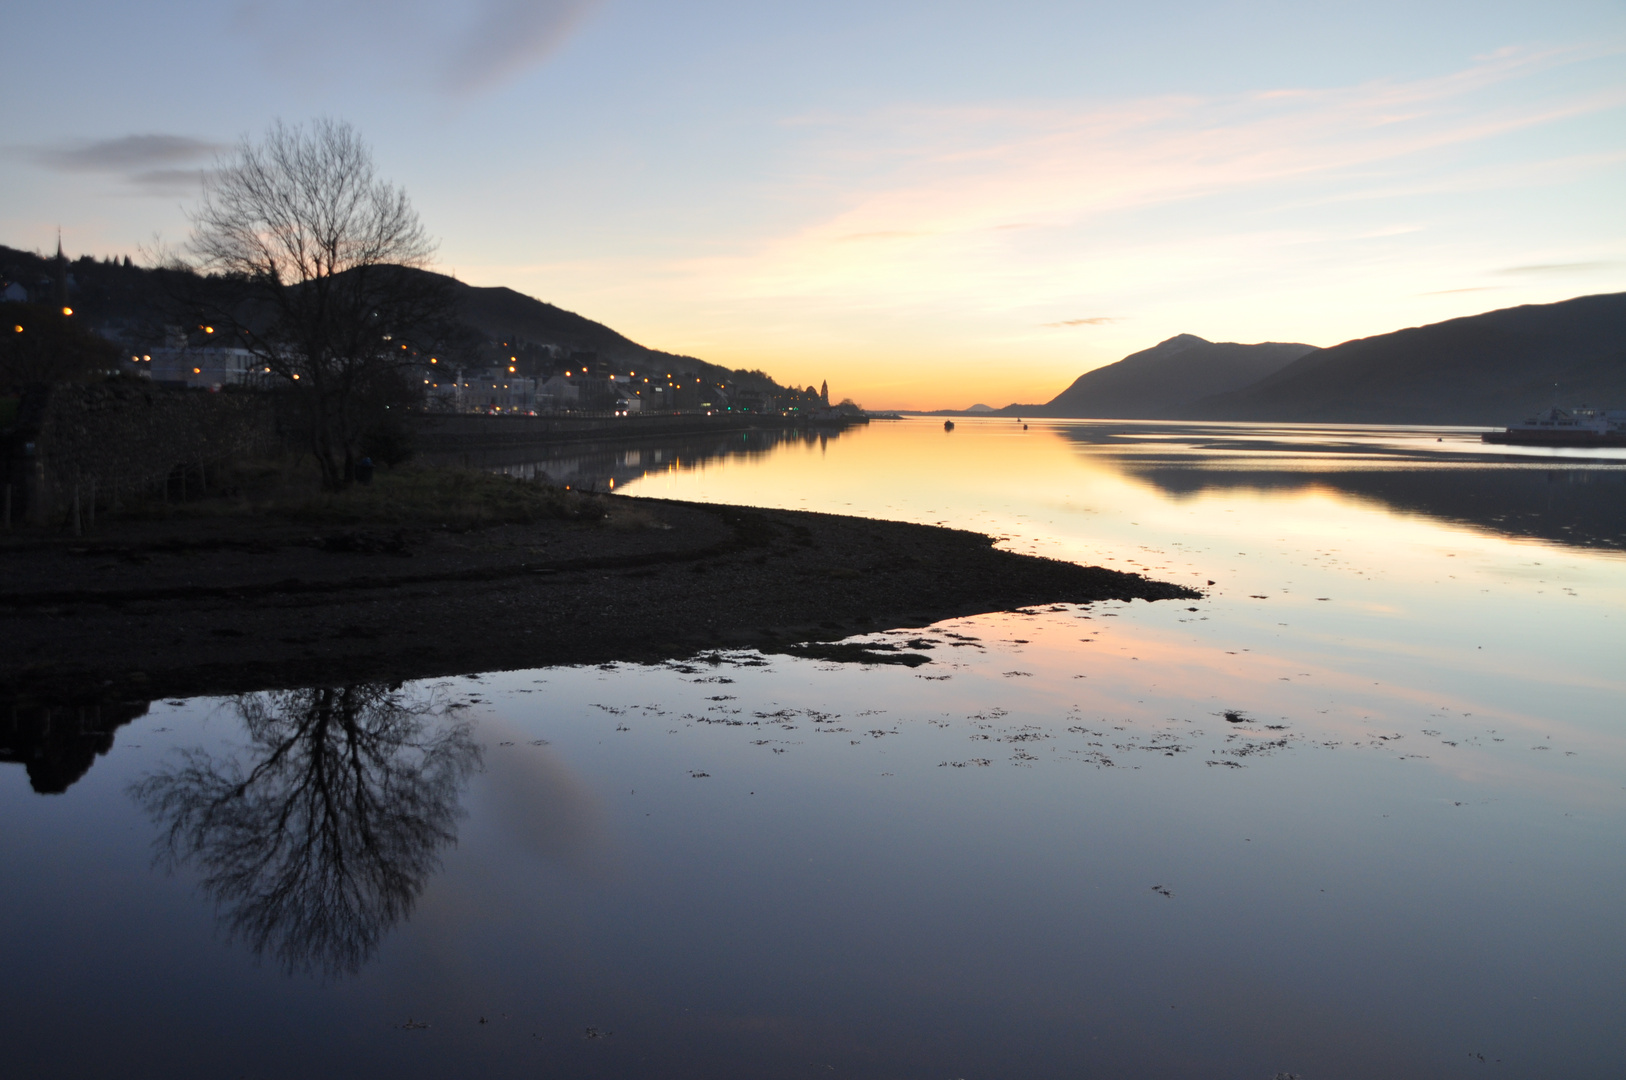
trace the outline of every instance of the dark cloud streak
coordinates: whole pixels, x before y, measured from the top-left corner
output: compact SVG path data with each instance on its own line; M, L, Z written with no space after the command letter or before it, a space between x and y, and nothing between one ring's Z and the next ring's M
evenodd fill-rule
M142 194L158 196L192 196L199 195L212 170L206 169L159 169L134 174L124 178L132 185L140 190Z
M157 171L174 171L176 167L210 158L224 148L219 144L183 136L159 134L141 134L93 141L80 141L39 149L35 156L40 163L57 171L122 173L130 175L151 174Z
M568 38L600 0L468 0L456 5L431 0L239 0L232 21L235 31L258 47L269 70L278 77L310 86L334 86L356 78L371 84L381 77L400 79L402 57L412 57L411 65L425 86L463 97L495 88L547 60ZM355 42L366 41L367 49L357 52Z
M547 59L559 47L599 0L485 0L461 45L446 59L445 83L453 92L468 93L487 89Z
M185 136L161 134L139 134L99 140L76 140L32 150L30 154L39 165L57 172L77 174L96 174L117 177L136 194L146 196L192 196L199 192L210 170L200 165L226 148L220 144Z

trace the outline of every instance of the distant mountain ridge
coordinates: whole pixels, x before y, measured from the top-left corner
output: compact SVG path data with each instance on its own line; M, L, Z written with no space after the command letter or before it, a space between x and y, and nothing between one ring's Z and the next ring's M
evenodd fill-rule
M1519 306L1351 341L1310 353L1250 386L1203 399L1182 410L1181 418L1209 420L1502 425L1554 404L1626 408L1626 292L1582 297L1552 304Z
M1513 307L1345 342L1326 349L1292 343L1214 343L1186 333L1083 375L1048 404L1008 405L1001 414L1073 418L1502 425L1554 404L1626 408L1626 292L1582 297L1551 304Z
M1182 410L1205 398L1240 389L1278 371L1315 350L1315 346L1298 343L1214 343L1192 334L1180 334L1114 363L1082 374L1056 398L1041 406L1014 406L1004 411L1021 410L1023 415L1125 419L1166 419L1178 417Z

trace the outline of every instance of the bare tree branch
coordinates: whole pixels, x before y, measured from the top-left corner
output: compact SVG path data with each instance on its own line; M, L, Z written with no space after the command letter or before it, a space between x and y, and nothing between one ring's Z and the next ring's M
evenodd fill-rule
M326 118L307 127L276 123L259 143L245 138L231 157L219 161L191 218L193 229L188 249L194 269L227 288L212 290L211 312L260 362L266 373L286 380L302 406L310 446L331 489L351 480L358 446L382 401L402 395L415 351L428 348L442 334L452 306L442 279L423 272L436 251L404 191L377 178L369 149L350 125Z

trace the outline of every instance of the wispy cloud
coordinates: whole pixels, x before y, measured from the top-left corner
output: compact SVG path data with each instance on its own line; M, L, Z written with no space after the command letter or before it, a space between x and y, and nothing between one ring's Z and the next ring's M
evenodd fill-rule
M884 230L864 233L855 233L839 238L840 242L854 242L908 239L928 235L920 232L901 230Z
M1612 268L1615 263L1604 261L1594 261L1529 265L1509 267L1495 272L1501 275L1517 276L1585 273Z
M409 81L465 96L493 89L547 60L598 5L599 0L467 0L457 5L428 0L245 0L237 6L233 22L238 32L259 46L270 68L304 84L321 84L359 75L371 79L385 73L399 81L405 55L426 78ZM367 49L357 51L356 41L366 41Z
M149 133L97 140L75 140L34 149L32 155L38 164L59 172L116 176L142 194L167 196L196 193L209 170L201 164L225 148L220 144L189 136Z
M150 170L132 174L124 179L142 195L171 197L178 196L194 196L200 194L211 174L211 169L200 168L196 169L168 169Z
M65 171L130 172L188 163L211 157L222 148L219 144L191 137L163 134L140 134L100 140L85 140L39 149L38 158L44 164Z
M474 17L460 41L445 58L444 77L448 87L459 92L471 92L490 88L546 60L566 40L599 0L485 0L474 5Z
M1094 317L1080 318L1042 324L1045 328L1056 328L1086 326L1095 326L1111 324L1123 321L1117 317L1098 316Z
M811 134L791 175L819 177L818 189L842 193L827 213L794 231L763 239L756 251L692 265L701 274L721 273L750 295L868 295L887 286L895 299L949 290L987 294L991 273L1033 281L1047 271L1056 291L1076 292L1083 266L1110 273L1098 256L1076 246L1081 230L1094 234L1129 216L1216 199L1248 198L1260 214L1277 205L1313 203L1334 194L1390 186L1400 177L1423 175L1442 152L1626 106L1626 85L1535 96L1507 92L1512 86L1549 70L1605 55L1603 48L1500 51L1462 70L1411 82L1382 81L1335 88L1273 90L1219 97L1174 95L1075 107L890 108L855 117L803 116L789 122ZM913 242L853 250L853 239L905 239ZM1111 268L1121 278L1137 271L1132 267ZM1012 221L1034 227L1009 231Z
M1478 286L1422 292L1416 295L1423 296L1438 296L1499 290L1502 286Z

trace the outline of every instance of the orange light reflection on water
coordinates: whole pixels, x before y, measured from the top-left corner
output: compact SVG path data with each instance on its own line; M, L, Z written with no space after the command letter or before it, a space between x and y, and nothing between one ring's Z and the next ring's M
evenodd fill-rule
M1515 786L1596 805L1619 805L1620 734L1546 713L1512 708L1474 688L1495 673L1483 660L1463 664L1444 679L1451 657L1429 657L1434 680L1372 679L1373 671L1351 669L1341 652L1223 650L1166 618L1151 622L1156 607L1138 603L1026 614L992 614L948 623L958 633L979 636L982 648L945 657L954 670L940 690L921 693L946 695L962 708L1008 708L1007 724L1036 724L1055 734L1080 721L1141 733L1172 729L1211 763L1224 768L1239 748L1285 739L1287 745L1275 756L1364 751L1437 775L1435 786L1449 782ZM1565 680L1536 675L1548 695L1569 689ZM1248 721L1234 725L1225 719L1227 709L1242 713ZM1246 754L1247 768L1261 762Z
M1204 601L1116 607L1087 621L1057 614L1036 616L1048 628L1020 651L1023 675L955 671L947 687L994 678L1005 699L1058 716L1080 703L1080 683L1100 709L1158 706L1225 727L1210 714L1236 707L1258 717L1287 717L1295 736L1322 742L1391 741L1428 755L1416 764L1462 776L1536 779L1550 774L1543 753L1604 797L1596 768L1626 767L1618 719L1626 682L1618 661L1626 634L1626 560L1620 551L1509 535L1495 523L1430 512L1428 498L1450 499L1455 481L1521 468L1519 463L1477 461L1477 436L1460 431L1266 425L1140 426L1122 432L1109 425L957 418L953 432L929 418L886 423L751 458L721 458L694 469L658 473L623 487L630 492L672 498L808 509L971 528L1014 550L1129 571L1204 589ZM1093 645L1070 639L1046 620L1103 631ZM1623 466L1601 459L1583 463L1607 481ZM1418 498L1407 488L1424 468L1431 487ZM984 629L1024 616L986 616L973 622ZM1400 495L1388 497L1385 476L1398 479ZM1467 739L1482 742L1486 754L1467 754ZM1531 759L1508 757L1515 741Z

